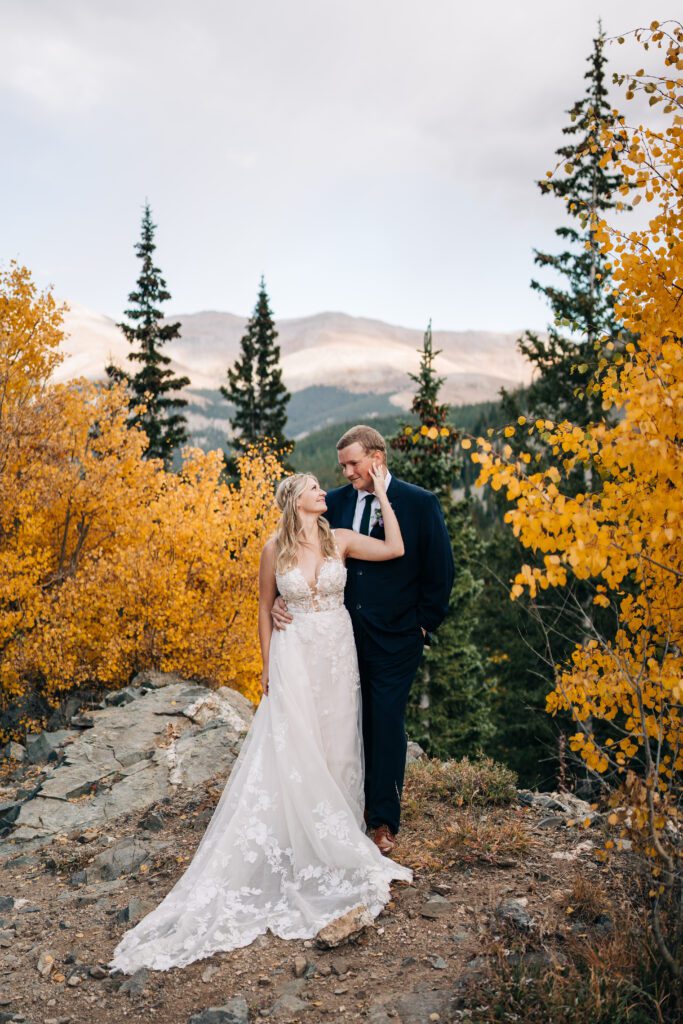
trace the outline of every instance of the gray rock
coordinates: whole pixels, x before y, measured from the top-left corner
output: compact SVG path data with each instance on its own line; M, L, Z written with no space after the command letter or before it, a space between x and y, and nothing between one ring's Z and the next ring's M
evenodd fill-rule
M17 802L7 802L0 805L0 828L5 829L9 829L20 813L21 804Z
M294 995L287 994L280 997L273 1005L271 1009L271 1015L276 1018L281 1017L285 1018L292 1015L299 1013L309 1008L309 1003L301 999Z
M0 863L15 857L20 844L25 851L38 849L51 841L55 835L98 827L123 815L145 811L182 787L194 789L216 775L227 778L255 709L242 695L223 686L215 691L198 684L192 686L176 675L140 674L128 689L131 700L118 706L110 702L91 712L93 726L85 731L61 730L29 738L32 758L57 757L56 749L68 738L74 740L61 748L63 760L33 789L22 792L14 801L24 800L9 833L0 838ZM74 796L89 797L75 801Z
M22 744L15 741L10 741L0 749L0 761L7 759L19 762L24 762L27 757L26 749Z
M120 706L134 701L139 694L129 687L125 687L106 694L104 701L105 705L112 706Z
M333 921L321 930L316 937L316 944L322 948L334 948L358 937L373 920L372 913L364 906L359 906Z
M165 816L157 811L149 810L139 822L140 828L153 832L158 832L164 829L166 822Z
M38 734L27 734L26 753L27 761L32 764L41 764L57 758L59 750L70 739L75 737L79 734L74 730L61 730L50 732L44 731Z
M539 828L561 828L566 827L567 818L557 815L549 816L542 819L537 823Z
M43 950L40 955L36 964L36 968L41 976L45 978L49 977L49 976L52 971L55 964L55 959L53 955Z
M558 955L552 956L544 950L529 950L522 952L513 952L507 957L506 962L510 967L519 967L533 974L540 973L547 968L561 963L567 959L562 955Z
M141 920L154 907L151 902L142 900L138 897L133 897L126 906L119 910L115 916L116 923L129 924L134 924Z
M4 912L12 910L14 906L14 898L10 896L0 895L0 912Z
M349 970L349 963L344 959L335 957L329 961L329 965L332 972L339 977L343 977Z
M519 790L517 795L520 803L527 806L534 806L552 813L557 813L578 819L593 818L596 812L591 808L590 804L571 793L540 793L528 790Z
M140 994L144 989L149 978L149 969L142 967L135 971L134 974L124 980L117 991L121 993L127 994L132 998Z
M534 923L532 918L521 901L517 899L506 899L496 909L495 913L497 918L502 921L510 924L522 931L530 931Z
M169 846L169 842L139 840L132 837L126 837L120 841L96 856L86 870L86 879L89 884L98 880L108 880L117 879L123 875L132 873L144 863L149 863L155 853L159 852Z
M452 1004L452 995L448 990L418 987L415 991L401 996L394 1004L402 1024L428 1024L431 1014L438 1014L442 1021L452 1020L451 1008Z
M71 725L77 728L83 729L93 727L95 719L92 714L84 713L79 713L72 716L70 720Z
M409 741L407 745L406 764L407 765L411 764L419 760L423 760L427 758L427 756L425 752L416 741Z
M166 673L153 670L143 670L134 677L131 683L131 687L135 688L158 689L171 685L181 685L185 687L188 681L183 677L175 673Z
M210 1007L193 1014L188 1020L188 1024L248 1024L248 1006L243 996L235 996L222 1006Z
M451 916L453 911L452 903L444 897L438 895L434 895L421 907L419 912L422 917L433 919L437 919Z
M447 968L447 962L440 956L435 955L430 957L429 958L429 962L432 967L437 970L443 970Z

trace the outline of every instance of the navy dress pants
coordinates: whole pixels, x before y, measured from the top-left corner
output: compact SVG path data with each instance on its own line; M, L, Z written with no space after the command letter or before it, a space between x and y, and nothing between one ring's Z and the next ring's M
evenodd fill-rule
M378 644L369 631L357 620L353 620L354 631L358 656L362 697L364 758L365 762L365 794L368 828L374 828L384 823L396 834L400 824L400 804L405 772L407 741L405 729L405 713L410 689L422 657L424 646L421 635L395 638L395 649L388 651Z

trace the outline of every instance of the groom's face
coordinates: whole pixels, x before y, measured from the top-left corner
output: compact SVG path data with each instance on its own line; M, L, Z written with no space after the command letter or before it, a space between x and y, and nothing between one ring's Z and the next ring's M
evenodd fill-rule
M378 451L365 452L359 441L354 443L338 451L338 461L345 479L357 490L366 490L370 492L374 491L374 484L370 472L371 467L379 462L383 461L381 455Z

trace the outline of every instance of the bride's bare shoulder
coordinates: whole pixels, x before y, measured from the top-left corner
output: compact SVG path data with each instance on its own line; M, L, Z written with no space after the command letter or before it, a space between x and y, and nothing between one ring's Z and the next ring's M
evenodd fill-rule
M276 539L274 535L267 539L262 549L261 556L262 560L268 562L272 562L275 560L276 550Z

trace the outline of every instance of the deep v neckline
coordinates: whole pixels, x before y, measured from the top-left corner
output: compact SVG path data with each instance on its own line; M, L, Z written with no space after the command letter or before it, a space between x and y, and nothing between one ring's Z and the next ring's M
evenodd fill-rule
M294 569L297 571L312 594L316 593L321 574L326 563L331 560L334 556L326 556L321 563L315 576L313 586L307 579L298 565L294 565Z

